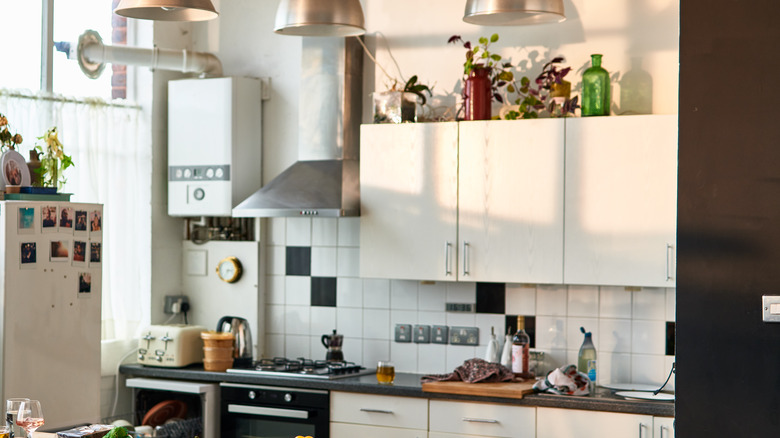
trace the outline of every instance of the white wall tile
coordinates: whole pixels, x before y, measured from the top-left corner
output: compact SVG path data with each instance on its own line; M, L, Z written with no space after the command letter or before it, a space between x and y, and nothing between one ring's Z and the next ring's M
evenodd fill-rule
M636 319L632 321L632 353L662 355L665 353L666 331L666 325L664 321L648 321Z
M453 372L456 368L462 365L465 361L479 356L475 347L456 345L448 345L446 347L446 356L445 373Z
M273 245L286 246L286 218L269 218L264 221L268 228L267 230L266 237L268 240L268 244Z
M417 344L411 343L401 343L391 342L390 345L391 352L390 357L394 364L396 373L400 372L417 373L418 351Z
M327 349L322 343L322 333L318 336L310 336L309 340L310 346L310 354L309 358L315 360L326 360Z
M390 285L390 308L392 309L417 310L418 304L418 282L411 280L391 280Z
M479 313L475 315L475 324L479 331L479 344L482 348L478 357L483 358L486 350L486 347L491 338L491 327L494 328L496 338L501 344L505 331L505 318L503 314L481 314Z
M290 305L309 306L311 303L311 279L307 276L285 276L285 304Z
M390 310L390 318L388 326L389 339L394 341L395 328L396 324L409 324L413 325L418 323L418 312L415 310Z
M447 325L446 312L420 311L417 316L417 320L419 324L423 324L432 326L435 325Z
M337 280L337 307L346 307L363 308L363 280L358 278L353 278L339 277Z
M598 353L630 353L632 340L631 331L631 320L627 319L613 319L601 318L599 321L599 342L596 346Z
M536 340L535 347L539 349L548 350L556 349L561 350L567 349L567 338L566 340L567 327L565 318L548 316L536 316Z
M266 246L266 266L268 275L286 275L286 247L282 246Z
M363 309L363 337L367 339L377 339L386 340L390 339L389 333L390 317L390 311L386 309Z
M381 279L363 279L363 306L366 308L373 308L388 309L390 305L390 284L389 280Z
M270 334L265 337L266 340L265 345L265 351L262 358L286 357L285 348L285 335L280 335Z
M474 327L476 323L476 314L471 313L446 312L447 324L445 325L452 326L457 326Z
M267 305L265 312L265 331L269 334L284 334L286 328L285 323L285 305Z
M285 335L309 335L310 321L310 307L306 306L299 306L285 305ZM289 345L288 341L285 345Z
M572 363L568 357L568 351L564 349L546 349L545 352L545 363L549 369L559 368Z
M291 358L303 357L308 358L313 357L311 356L310 341L310 337L306 335L292 335L288 334L285 338L285 353L286 357Z
M336 312L337 324L337 328L338 332L344 334L345 337L359 338L363 339L363 309L355 308L344 308L338 307Z
M632 292L633 295L632 314L633 319L637 319L656 320L661 321L665 320L666 314L666 289L662 288L642 288L641 290Z
M565 316L567 313L567 290L565 286L553 286L541 285L537 287L537 296L536 311L537 316L541 315L548 316Z
M676 321L676 288L666 288L666 302L665 321Z
M599 316L603 318L631 318L631 292L626 291L624 287L614 287L602 286L600 289L600 296L599 305L600 307Z
M373 368L377 364L369 364L367 365L363 363L363 342L362 338L356 337L349 337L345 336L342 348L345 360L348 361L354 362L367 368Z
M324 334L330 334L333 330L337 330L336 308L332 307L312 306L310 313L311 317L310 330L310 335L318 337L321 341L321 336Z
M311 276L322 277L335 277L337 274L336 264L337 264L337 247L315 247L317 246L311 248Z
M445 312L446 296L446 285L442 282L437 282L432 284L420 284L418 290L418 310Z
M338 218L314 218L312 221L312 246L329 246L336 247L338 244Z
M569 317L567 320L567 329L566 333L567 341L567 348L579 350L584 340L584 334L579 330L582 326L587 332L591 332L594 345L598 351L600 343L600 337L599 320L596 318L575 318Z
M451 303L476 303L476 284L469 282L462 283L458 282L459 283L447 282L446 287L447 293L446 298L446 302Z
M312 226L311 223L311 218L288 218L286 225L286 246L312 246L311 231Z
M418 372L422 374L442 374L448 372L446 365L446 345L440 344L420 344L418 350Z
M523 285L506 284L505 309L506 314L515 315L536 315L536 287L531 287Z
M606 354L599 352L597 359L597 381L599 384L618 383L632 383L631 366L632 362L630 354L618 353L608 353Z
M360 230L359 226L360 222L360 218L338 218L338 246L343 246L358 247L360 243Z
M363 339L363 366L370 368L376 368L378 361L383 360L391 360L390 351L390 341L386 340Z
M599 317L599 290L598 286L568 286L568 315L582 317Z
M665 360L663 355L650 355L634 354L632 357L632 378L631 382L636 383L646 383L660 386L666 378L665 369Z
M349 277L359 277L359 249L355 248L339 247L337 251L337 270L338 276Z
M268 275L266 278L266 304L285 304L286 299L285 294L285 287L286 279L284 275Z

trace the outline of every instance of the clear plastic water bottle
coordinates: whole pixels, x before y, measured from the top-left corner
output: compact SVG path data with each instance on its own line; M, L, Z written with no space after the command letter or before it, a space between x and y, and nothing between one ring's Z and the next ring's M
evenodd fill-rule
M592 336L591 332L586 332L584 327L579 328L584 335L584 340L578 354L578 370L588 375L591 382L589 386L589 390L591 394L595 394L595 387L597 375L597 367L596 363L597 355L595 347L592 340Z

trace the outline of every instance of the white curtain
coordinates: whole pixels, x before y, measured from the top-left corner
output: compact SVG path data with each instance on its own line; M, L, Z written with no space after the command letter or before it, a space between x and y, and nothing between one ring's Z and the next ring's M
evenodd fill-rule
M71 155L75 165L64 172L67 181L61 192L73 193L72 202L91 202L104 204L104 216L102 278L102 339L127 339L137 336L140 329L150 322L151 268L151 137L147 119L141 109L135 106L92 100L76 100L0 89L0 112L8 118L12 133L20 133L24 139L19 151L29 160L29 152L47 129L56 126L66 154Z

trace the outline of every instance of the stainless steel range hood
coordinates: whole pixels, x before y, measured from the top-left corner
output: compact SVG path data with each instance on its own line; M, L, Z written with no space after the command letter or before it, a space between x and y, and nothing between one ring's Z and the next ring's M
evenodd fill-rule
M355 39L303 37L302 65L299 107L299 161L294 164L234 208L232 212L234 217L270 217L315 216L335 217L359 215L359 128L362 110L361 102L363 55L362 48Z

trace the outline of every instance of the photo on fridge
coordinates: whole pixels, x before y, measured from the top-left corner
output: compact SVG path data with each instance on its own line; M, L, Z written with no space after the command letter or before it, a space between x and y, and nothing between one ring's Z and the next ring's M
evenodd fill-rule
M73 208L69 207L63 207L60 209L59 222L59 232L73 232L73 221L74 215Z
M65 240L60 240L58 241L50 241L50 261L55 262L69 261L69 241Z
M75 210L75 219L74 232L88 232L87 224L88 220L87 216L87 211L79 210Z
M79 280L78 291L79 297L89 296L91 292L91 274L87 272L79 272Z
M21 254L21 268L26 269L34 269L37 264L37 259L36 242L24 242L20 244Z
M102 246L101 242L90 242L90 264L89 262L90 267L97 266L101 266L102 253L101 255L102 250Z
M73 266L86 266L86 248L87 246L85 241L74 240L73 251L73 255L72 262Z
M57 232L57 206L50 205L41 207L41 224L42 232Z
M35 209L32 207L20 207L18 217L19 218L18 231L19 234L31 234L35 232Z

